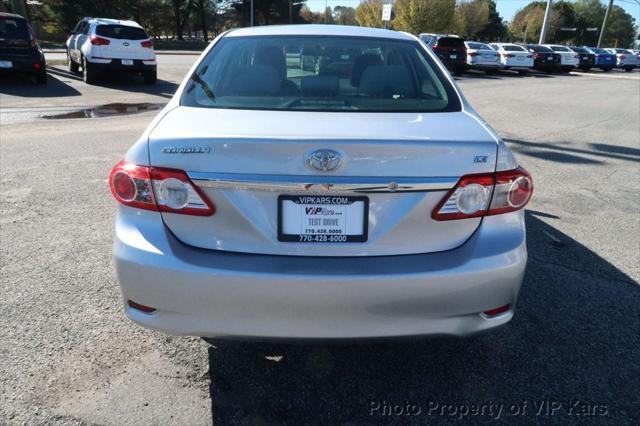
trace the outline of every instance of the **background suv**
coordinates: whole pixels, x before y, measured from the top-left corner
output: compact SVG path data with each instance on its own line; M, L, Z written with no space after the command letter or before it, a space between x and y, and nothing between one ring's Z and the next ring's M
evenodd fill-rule
M467 48L463 39L454 35L430 34L423 33L419 36L422 41L429 46L448 69L456 74L462 73L467 67Z
M0 72L14 72L30 74L34 76L37 83L46 83L46 67L45 58L29 25L25 19L19 15L4 13L0 13Z
M67 58L70 71L76 73L82 68L84 81L91 84L96 81L97 73L101 71L121 71L130 72L142 75L146 83L154 84L157 78L155 54L153 48L153 42L142 27L135 22L100 18L84 18L77 25L70 35L67 41Z

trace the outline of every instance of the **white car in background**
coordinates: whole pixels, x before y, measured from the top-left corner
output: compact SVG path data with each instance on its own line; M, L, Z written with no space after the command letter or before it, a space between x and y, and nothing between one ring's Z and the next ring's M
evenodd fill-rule
M512 70L517 71L520 75L524 75L533 68L534 62L533 54L523 47L519 45L511 43L491 43L490 46L492 48L500 54L500 62L505 70Z
M500 60L501 56L493 49L489 45L480 42L466 41L465 44L467 48L467 63L469 68L474 69L482 70L488 73L494 73L503 68Z
M95 83L99 72L113 71L134 73L142 76L147 84L155 84L157 77L157 64L152 41L144 29L137 22L100 18L83 18L71 33L66 43L67 47L67 59L70 72L77 73L81 67L84 81L89 84Z
M608 48L604 50L606 50L612 54L616 55L616 67L624 69L627 73L638 67L639 63L638 56L633 52L631 50L619 48Z
M542 46L548 47L561 56L561 70L565 72L571 71L574 68L578 68L580 55L575 52L569 48L565 46L549 44L546 44Z

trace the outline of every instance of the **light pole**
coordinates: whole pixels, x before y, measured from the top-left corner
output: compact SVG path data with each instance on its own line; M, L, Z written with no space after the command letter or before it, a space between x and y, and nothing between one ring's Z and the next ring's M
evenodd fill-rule
M609 0L609 3L607 8L605 14L601 30L599 36L596 48L600 48L603 40L604 32L605 34L606 25L609 15L610 11L612 7L613 0Z
M254 1L252 0L250 0L250 26L253 27L254 25Z
M541 31L540 37L539 44L544 44L545 42L546 37L548 29L548 22L551 12L552 0L548 0L545 12L543 24Z

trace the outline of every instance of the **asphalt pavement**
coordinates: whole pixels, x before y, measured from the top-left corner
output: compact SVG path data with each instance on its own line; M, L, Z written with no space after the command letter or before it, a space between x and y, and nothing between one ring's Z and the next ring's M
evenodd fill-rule
M0 81L0 407L0 424L218 424L325 423L334 424L487 422L556 423L638 424L640 420L640 153L640 73L597 75L526 76L468 74L456 80L473 106L500 133L534 177L535 195L527 210L529 263L514 321L493 333L462 339L440 338L346 344L306 344L215 341L212 345L196 337L172 337L137 327L125 318L110 256L116 203L110 196L106 175L155 115L153 111L96 118L46 119L41 117L94 108L113 103L163 104L170 97L196 56L159 56L159 85L146 87L141 80L117 77L97 86L88 86L61 66L50 67L50 84L43 88L15 78Z

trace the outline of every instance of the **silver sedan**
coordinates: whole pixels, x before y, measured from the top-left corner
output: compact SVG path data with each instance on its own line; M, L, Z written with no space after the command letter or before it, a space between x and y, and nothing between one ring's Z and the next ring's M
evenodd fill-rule
M415 37L404 33L368 28L304 25L244 28L223 33L207 49L186 76L173 98L109 175L110 188L118 204L114 251L115 263L127 316L141 325L169 333L203 336L346 339L422 335L467 335L503 325L512 318L527 259L523 208L532 196L532 177L519 164L495 132L473 111L438 58ZM285 62L288 53L305 51L323 66L306 69Z

